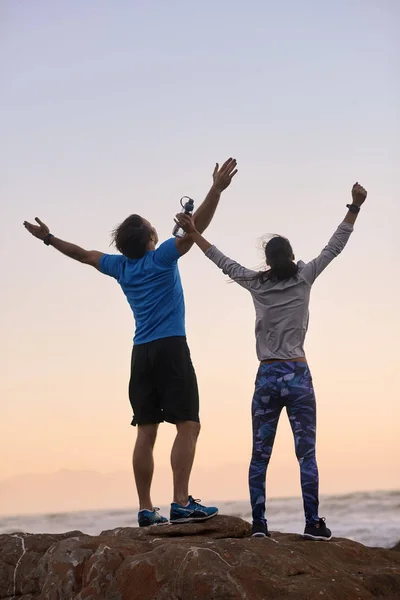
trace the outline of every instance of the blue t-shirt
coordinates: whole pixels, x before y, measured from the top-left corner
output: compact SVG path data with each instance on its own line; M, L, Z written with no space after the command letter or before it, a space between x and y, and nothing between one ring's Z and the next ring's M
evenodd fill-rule
M116 279L121 287L133 312L136 324L134 344L142 344L162 338L174 336L185 336L185 310L183 290L177 263L181 256L176 247L175 238L170 238L153 251L148 251L141 259L130 259L122 255L111 255L105 254L100 258L99 268L101 272Z

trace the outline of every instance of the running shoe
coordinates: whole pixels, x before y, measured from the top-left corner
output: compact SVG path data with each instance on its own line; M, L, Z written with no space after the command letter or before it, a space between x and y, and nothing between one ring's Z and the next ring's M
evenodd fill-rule
M320 541L329 541L332 537L331 530L327 528L325 518L320 518L318 522L314 524L306 524L304 532L304 538Z
M138 512L138 519L139 527L146 527L154 525L164 525L168 523L168 519L160 515L158 512L161 509L157 508L154 508L153 511L147 510L142 510Z
M210 519L218 514L218 508L214 507L207 507L200 504L200 500L196 500L190 495L186 506L182 506L176 503L171 503L170 519L170 523L178 523L201 522Z
M252 537L258 537L262 538L271 537L270 532L269 534L267 523L262 521L254 521L252 525Z

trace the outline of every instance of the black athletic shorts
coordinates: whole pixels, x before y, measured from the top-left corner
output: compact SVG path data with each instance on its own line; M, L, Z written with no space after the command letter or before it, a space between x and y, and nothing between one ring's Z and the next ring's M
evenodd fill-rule
M170 423L175 423L189 420L199 422L199 398L196 374L193 367L188 346L185 337L169 337L134 346L132 351L131 368L131 374L129 386L129 396L134 415L131 425L154 424L166 421Z

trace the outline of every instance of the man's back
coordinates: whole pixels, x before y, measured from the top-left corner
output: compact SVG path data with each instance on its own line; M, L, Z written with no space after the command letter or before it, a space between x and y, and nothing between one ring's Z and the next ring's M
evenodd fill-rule
M179 336L185 336L185 311L183 291L177 261L180 257L173 238L166 241L155 250L148 251L141 259L130 259L122 255L103 255L99 265L100 271L116 279L121 287L133 312L136 324L134 344L141 344L168 337Z

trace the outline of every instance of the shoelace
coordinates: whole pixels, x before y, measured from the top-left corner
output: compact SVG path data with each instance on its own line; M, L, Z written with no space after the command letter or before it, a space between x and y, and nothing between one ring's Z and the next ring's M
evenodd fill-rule
M321 517L320 519L319 517L319 523L320 527L326 527L326 521L325 517Z
M191 496L189 496L189 502L192 503L196 504L198 506L203 506L200 504L201 500L202 499L195 499Z

